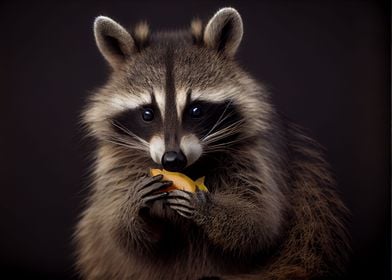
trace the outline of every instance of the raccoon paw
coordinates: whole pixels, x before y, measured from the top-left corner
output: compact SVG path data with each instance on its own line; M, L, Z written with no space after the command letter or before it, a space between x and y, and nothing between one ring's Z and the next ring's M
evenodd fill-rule
M161 199L167 196L169 194L166 192L160 192L173 184L169 181L161 181L163 177L161 174L156 176L143 178L137 183L138 187L136 191L136 195L140 203L141 207L149 207L151 203L156 200Z
M180 215L188 219L192 219L193 218L198 207L203 204L207 201L206 197L208 194L203 191L198 191L194 193L186 191L180 190L176 190L168 193L167 197L165 198L165 202L168 207L175 211Z

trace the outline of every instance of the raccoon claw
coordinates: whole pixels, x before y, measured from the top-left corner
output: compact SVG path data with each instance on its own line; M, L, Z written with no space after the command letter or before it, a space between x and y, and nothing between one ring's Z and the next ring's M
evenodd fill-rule
M187 219L192 219L194 214L194 211L184 210L179 207L173 206L169 207L174 210L180 215Z
M172 182L168 181L161 181L163 177L162 175L156 175L158 176L142 178L139 184L139 189L136 191L137 195L140 199L142 207L146 207L150 203L156 200L166 197L169 194L166 192L161 192L171 185L172 185Z
M156 175L158 176L143 178L142 181L138 184L142 185L138 191L139 197L144 198L152 194L156 194L156 193L165 189L171 185L172 185L172 181L161 181L163 177L162 175Z
M175 211L180 215L188 219L193 218L197 207L199 203L205 203L205 196L204 192L200 191L193 193L181 190L174 190L176 191L169 192L165 201L168 206Z
M161 199L167 196L169 194L166 192L163 193L153 194L144 198L142 198L142 204L143 206L147 206L150 203L156 200Z

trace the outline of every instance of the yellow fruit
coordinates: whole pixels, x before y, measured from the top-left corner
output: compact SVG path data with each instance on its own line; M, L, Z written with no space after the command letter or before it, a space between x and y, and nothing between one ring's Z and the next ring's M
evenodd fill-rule
M162 174L163 176L163 180L168 181L172 181L173 183L171 186L164 190L165 191L170 191L178 189L180 190L184 190L190 192L196 192L197 188L202 191L206 191L207 192L208 190L204 184L204 181L205 177L202 177L194 181L183 173L166 171L167 170L155 169L151 169L150 172L152 176L154 176Z
M208 190L204 183L205 177L205 176L198 178L195 182L196 186L200 189L199 190L203 191L208 192Z

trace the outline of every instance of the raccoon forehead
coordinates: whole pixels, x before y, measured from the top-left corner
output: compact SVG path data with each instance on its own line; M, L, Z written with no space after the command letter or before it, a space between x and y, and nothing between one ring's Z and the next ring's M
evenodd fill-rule
M190 98L191 101L198 100L209 102L214 102L216 103L234 99L238 93L239 89L238 89L234 87L225 87L223 88L214 88L206 89L200 90L202 89L197 89L193 90L191 95Z
M108 107L109 107L115 112L122 111L128 109L133 109L142 106L146 104L150 104L152 101L152 97L151 93L147 92L143 92L138 94L131 93L127 94L123 94L113 95L108 101Z

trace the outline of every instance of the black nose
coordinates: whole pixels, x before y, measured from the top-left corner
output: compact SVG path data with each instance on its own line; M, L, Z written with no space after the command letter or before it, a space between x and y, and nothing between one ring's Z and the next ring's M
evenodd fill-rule
M185 156L182 152L168 151L167 153L166 151L162 157L162 164L164 169L170 171L179 171L183 170L186 166L187 162L187 160Z

